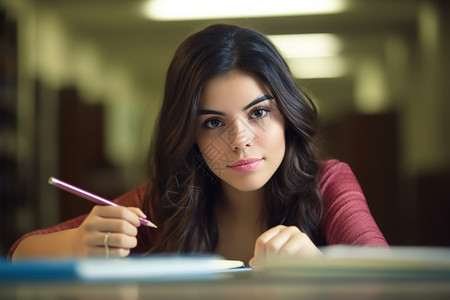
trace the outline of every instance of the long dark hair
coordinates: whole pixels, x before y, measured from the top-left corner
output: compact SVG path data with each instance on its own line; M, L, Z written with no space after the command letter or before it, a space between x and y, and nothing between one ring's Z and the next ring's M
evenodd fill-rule
M144 205L144 210L151 208L156 219L160 221L159 238L156 244L151 246L150 252L213 252L218 242L218 233L213 211L214 199L217 198L219 181L207 167L195 142L195 128L202 91L209 80L233 70L239 70L249 72L259 77L271 91L285 120L286 153L281 165L266 185L265 214L269 228L279 224L299 226L316 244L320 243L320 221L322 213L322 203L317 181L320 167L313 141L317 124L317 110L312 100L296 83L287 65L276 49L265 36L253 30L232 25L219 24L210 26L188 37L176 51L166 76L164 99L148 156L148 175L151 183Z

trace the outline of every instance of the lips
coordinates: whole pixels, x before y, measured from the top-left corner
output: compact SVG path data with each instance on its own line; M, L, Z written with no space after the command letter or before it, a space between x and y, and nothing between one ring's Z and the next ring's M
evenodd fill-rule
M263 160L264 159L252 158L246 158L248 159L243 159L236 162L228 166L231 169L238 172L243 173L247 173L251 172L256 169L256 168Z

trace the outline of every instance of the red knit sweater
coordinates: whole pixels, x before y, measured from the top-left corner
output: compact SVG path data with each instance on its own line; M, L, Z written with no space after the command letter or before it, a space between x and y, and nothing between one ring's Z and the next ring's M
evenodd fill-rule
M350 245L383 246L389 246L372 217L362 191L353 173L348 165L342 162L335 160L329 160L322 163L322 173L319 181L321 194L323 198L324 206L324 213L322 221L322 229L327 245L345 244ZM17 246L25 237L35 234L41 234L64 230L77 227L85 220L86 214L78 217L48 228L38 230L28 233L23 236L13 244L7 256L11 257ZM150 245L157 239L158 230L141 225L138 229L138 246L132 250L131 254L137 254L142 253L148 250ZM121 205L129 207L142 207L146 188L145 184L115 199L115 202ZM152 214L151 209L149 219L159 224L158 220Z

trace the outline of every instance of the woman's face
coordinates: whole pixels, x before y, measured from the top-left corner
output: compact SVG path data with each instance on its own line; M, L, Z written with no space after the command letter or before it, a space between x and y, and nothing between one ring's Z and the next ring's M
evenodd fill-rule
M213 173L224 182L240 191L254 191L264 186L274 173L282 162L285 152L285 127L283 117L277 107L277 103L267 88L259 78L249 73L238 71L233 71L209 81L204 88L201 100L196 129L196 140L205 162Z

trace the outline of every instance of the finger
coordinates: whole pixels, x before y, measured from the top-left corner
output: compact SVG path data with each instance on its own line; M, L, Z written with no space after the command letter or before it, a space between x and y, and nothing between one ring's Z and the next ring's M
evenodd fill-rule
M122 219L125 220L136 227L139 227L140 225L139 217L132 211L128 208L124 207L108 206L95 206L94 209L96 214L101 217L106 218Z
M137 239L134 237L129 236L124 234L110 233L108 240L108 244L110 247L114 247L127 249L131 249L136 247L137 245Z
M280 232L285 226L279 225L268 230L262 234L257 238L255 246L254 255L255 259L258 259L266 257L266 246L267 242Z
M285 247L285 245L291 238L293 238L291 237L301 232L295 227L285 227L287 228L283 228L275 235L269 240L267 242L265 246L266 252L266 257L277 256L278 256L280 251Z
M298 233L300 234L291 235L289 239L285 242L283 246L280 250L278 254L280 256L291 256L300 255L307 250L310 243L309 238L303 233Z
M121 233L132 237L136 236L138 232L137 227L124 220L120 219L103 219L99 220L96 227L97 227L97 231L103 232L104 233L108 232L117 233Z
M302 233L299 235L293 236L285 245L284 254L293 256L294 255L306 257L313 257L322 256L322 253L310 239L306 234Z
M139 217L143 218L147 218L147 216L140 208L134 207L126 207L134 213Z
M129 255L131 251L128 249L121 248L109 247L109 251L108 255L111 257L125 257ZM104 246L95 246L97 247L92 247L87 254L89 256L104 257L108 254L106 254L106 250Z
M110 256L115 257L125 257L129 255L131 251L130 249L118 248L111 247L110 246L109 251Z
M127 249L131 249L137 246L137 241L136 237L129 236L124 234L116 233L109 233L97 232L99 233L91 234L87 241L88 247L105 247L105 238L106 234L108 234L107 245L110 247L122 248Z
M254 267L257 263L255 259L255 257L252 257L249 261L249 265L250 267Z

